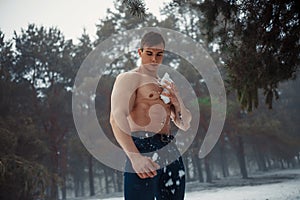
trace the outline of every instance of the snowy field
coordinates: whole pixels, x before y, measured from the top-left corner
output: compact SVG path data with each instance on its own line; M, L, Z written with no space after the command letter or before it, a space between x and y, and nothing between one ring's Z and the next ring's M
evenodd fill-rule
M220 180L214 181L215 182L210 184L206 183L200 183L196 182L187 184L187 191L185 197L186 200L222 200L226 199L235 200L300 200L300 169L288 169L290 170L275 171L257 174L248 176L251 178L245 180L238 177L232 177ZM110 197L105 198L97 197L84 199L87 200L98 200L102 199L107 200L123 200L122 194L115 194Z

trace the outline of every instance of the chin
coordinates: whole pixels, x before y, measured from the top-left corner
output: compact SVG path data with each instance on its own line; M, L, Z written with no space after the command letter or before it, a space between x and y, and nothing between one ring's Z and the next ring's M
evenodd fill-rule
M149 70L157 70L159 68L160 64L146 64L145 67Z

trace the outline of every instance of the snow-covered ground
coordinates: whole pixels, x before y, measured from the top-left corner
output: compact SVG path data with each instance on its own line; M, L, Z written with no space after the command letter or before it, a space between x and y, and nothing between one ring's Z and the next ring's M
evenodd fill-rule
M250 186L230 187L218 188L207 190L200 191L196 192L190 192L186 194L186 200L223 200L227 199L234 200L295 200L300 199L300 179L294 180L286 181L279 183L275 183L263 185Z
M238 177L231 177L224 179L218 180L211 184L205 183L200 183L196 182L187 184L187 191L185 197L186 200L222 200L226 199L235 200L300 200L300 169L291 169L287 170L275 171L251 175L249 179L242 179ZM102 199L109 200L123 200L120 194L115 194L110 197L105 198L97 197L85 199L88 200L98 200Z

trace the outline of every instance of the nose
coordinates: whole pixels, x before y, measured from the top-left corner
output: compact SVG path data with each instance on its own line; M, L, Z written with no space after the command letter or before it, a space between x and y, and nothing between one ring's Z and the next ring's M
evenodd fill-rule
M153 62L156 62L156 56L154 54L151 58L152 63Z

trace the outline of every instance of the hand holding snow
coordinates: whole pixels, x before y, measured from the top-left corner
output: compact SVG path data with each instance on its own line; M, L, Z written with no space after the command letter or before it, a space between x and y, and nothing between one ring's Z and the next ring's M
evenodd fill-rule
M168 73L166 72L160 82L161 85L165 85L166 84L165 81L171 82L172 83L173 81L170 77ZM163 103L168 104L170 102L170 98L162 94L161 93L160 98L165 102ZM170 92L168 90L164 88L163 91L163 92L168 93Z

